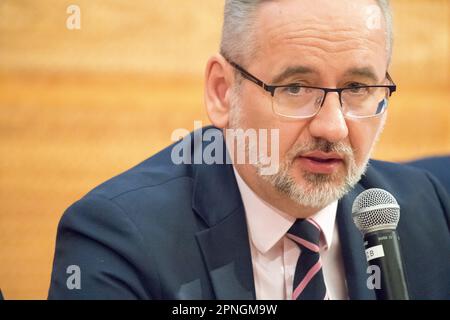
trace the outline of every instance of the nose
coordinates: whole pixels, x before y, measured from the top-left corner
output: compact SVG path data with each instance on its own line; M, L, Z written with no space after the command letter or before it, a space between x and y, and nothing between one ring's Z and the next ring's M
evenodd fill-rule
M348 135L348 129L346 121L342 111L338 93L334 92L329 92L326 96L322 106L319 111L311 121L309 125L309 129L310 133L313 137L325 139L330 142L338 142L344 140Z

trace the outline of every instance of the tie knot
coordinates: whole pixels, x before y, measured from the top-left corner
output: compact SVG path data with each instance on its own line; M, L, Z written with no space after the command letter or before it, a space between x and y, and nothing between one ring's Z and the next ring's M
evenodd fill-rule
M305 249L318 253L319 251L319 245L321 230L317 223L310 219L297 219L296 221L287 232L288 237L295 241L301 248L302 250Z

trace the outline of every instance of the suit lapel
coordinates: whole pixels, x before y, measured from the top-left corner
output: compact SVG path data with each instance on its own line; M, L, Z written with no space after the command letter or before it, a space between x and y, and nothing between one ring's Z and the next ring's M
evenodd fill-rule
M205 264L207 268L214 292L217 299L256 299L254 284L250 248L245 212L240 194L231 164L214 164L210 165L202 164L193 166L194 176L194 186L192 204L193 209L205 224L206 228L196 234L197 241L201 250ZM215 128L204 128L204 130L219 130ZM226 148L223 155L226 156Z
M337 212L337 221L346 276L349 298L353 300L371 300L376 299L375 293L367 287L367 280L370 275L366 273L368 264L366 260L364 244L362 235L355 225L352 219L352 205L354 200L358 194L365 190L361 184L357 184L354 189L339 201Z
M228 217L220 223L212 227L197 234L197 240L202 251L205 263L207 267L215 294L217 299L255 299L255 293L250 251L248 243L247 230L243 206L239 207Z

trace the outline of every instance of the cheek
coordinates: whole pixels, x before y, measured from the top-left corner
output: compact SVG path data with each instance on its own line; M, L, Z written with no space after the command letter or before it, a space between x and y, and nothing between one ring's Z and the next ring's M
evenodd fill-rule
M255 85L245 85L242 89L241 112L242 112L241 116L243 121L243 126L247 129L272 128L273 118L271 106L271 100L270 96L266 94L263 90Z
M302 127L302 121L289 119L278 116L273 112L272 99L271 94L255 84L245 79L243 86L241 89L241 117L244 121L243 125L247 128L258 129L271 129L273 128L280 129L280 138L283 132L283 136L288 137L291 132L299 131L298 127Z
M354 156L357 165L361 165L368 157L376 138L377 133L380 127L382 122L382 118L373 118L371 119L352 119L347 120L347 124L349 131L349 138L351 147L355 150Z
M248 90L247 94L243 97L242 104L242 111L241 118L244 129L269 129L267 130L278 129L279 140L278 147L280 160L284 159L285 155L299 139L302 132L306 126L306 121L296 120L292 120L281 118L273 113L270 96L258 91L258 88L247 88L244 90ZM270 136L269 131L268 134Z
M282 161L286 158L286 154L290 151L295 144L302 140L302 131L304 131L305 125L301 120L293 121L283 121L277 120L277 127L279 130L279 141L280 139L279 148L280 160Z
M273 123L279 131L279 163L284 164L287 160L290 164L293 149L296 144L301 143L305 143L312 140L310 136L307 129L310 120L289 120L276 118L277 120Z

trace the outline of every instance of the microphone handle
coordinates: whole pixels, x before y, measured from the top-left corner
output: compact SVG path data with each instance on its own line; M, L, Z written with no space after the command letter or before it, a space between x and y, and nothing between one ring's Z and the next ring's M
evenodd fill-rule
M399 236L395 230L382 230L368 233L364 236L366 252L366 257L370 266L377 266L380 271L380 286L374 288L378 300L409 300L407 285L399 244Z

